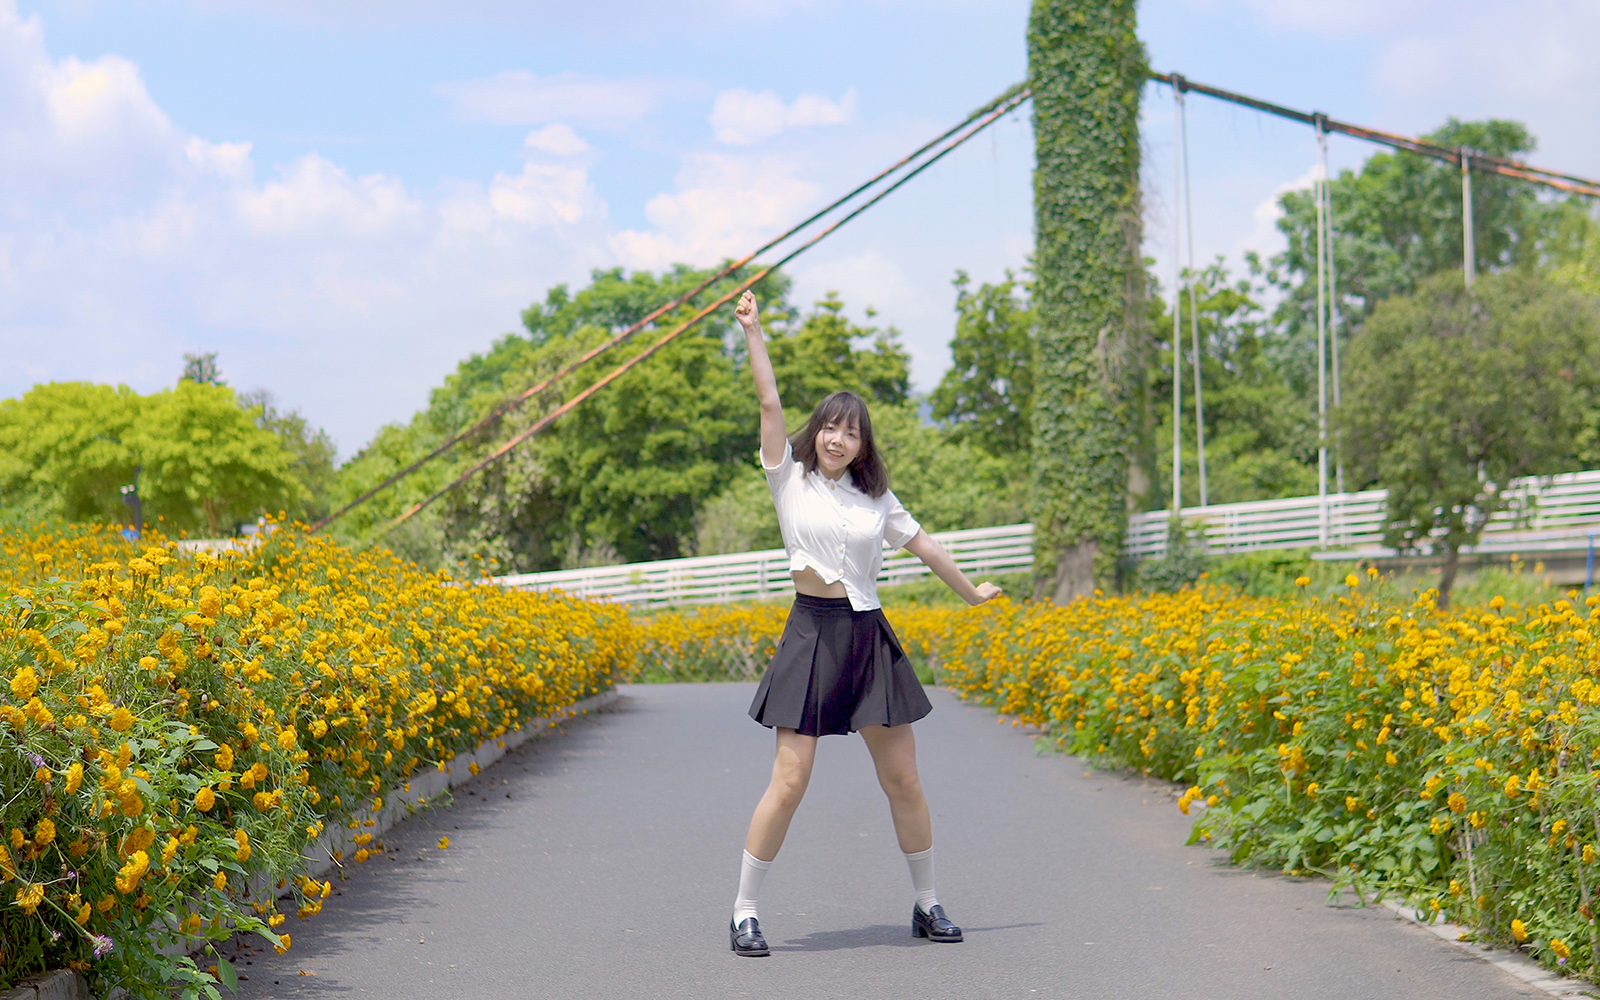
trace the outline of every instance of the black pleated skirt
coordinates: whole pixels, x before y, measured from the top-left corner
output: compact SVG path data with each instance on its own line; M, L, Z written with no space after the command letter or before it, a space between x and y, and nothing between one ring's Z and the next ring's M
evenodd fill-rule
M810 736L845 734L873 724L896 726L917 721L931 712L931 705L895 634L880 609L856 612L847 598L821 598L797 595L775 654L761 680L748 714L757 722L770 728L791 728Z

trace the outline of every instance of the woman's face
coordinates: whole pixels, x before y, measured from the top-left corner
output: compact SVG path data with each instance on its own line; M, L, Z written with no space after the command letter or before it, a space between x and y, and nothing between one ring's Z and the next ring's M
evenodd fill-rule
M854 422L837 421L826 424L817 434L815 441L818 467L829 479L837 479L849 466L861 451L861 442L858 427Z

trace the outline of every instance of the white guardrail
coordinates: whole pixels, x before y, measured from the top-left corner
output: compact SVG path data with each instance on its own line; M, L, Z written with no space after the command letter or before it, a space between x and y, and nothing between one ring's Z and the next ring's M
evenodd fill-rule
M493 579L501 585L539 590L559 589L575 596L602 598L626 603L649 604L707 603L766 597L794 592L785 549L762 551L506 576ZM966 573L1015 572L1033 565L1032 524L1022 524L957 531L933 533ZM901 550L891 554L887 548L878 580L880 584L901 582L930 572L917 558Z
M1257 550L1299 548L1340 551L1321 553L1339 557L1393 555L1382 543L1386 490L1183 508L1179 520L1202 537L1207 551L1219 555ZM571 594L636 604L710 603L789 594L793 590L784 549L496 577L493 583L541 591L558 589ZM1492 518L1479 545L1468 551L1481 553L1546 551L1584 547L1590 533L1600 533L1600 470L1555 476L1542 484L1530 479L1511 484L1528 516L1506 512ZM1033 566L1033 525L1018 525L933 533L966 573L1016 572ZM1131 516L1123 552L1134 559L1159 558L1166 553L1170 520L1168 511L1154 511ZM892 584L927 574L929 570L910 553L886 551L879 584Z

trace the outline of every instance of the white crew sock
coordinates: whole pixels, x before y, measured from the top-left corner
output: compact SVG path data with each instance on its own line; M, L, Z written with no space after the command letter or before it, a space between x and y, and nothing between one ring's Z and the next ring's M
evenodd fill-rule
M744 850L738 893L733 907L732 922L736 926L747 918L757 917L758 900L761 884L773 861L763 861Z
M925 913L931 912L932 907L938 904L934 886L934 871L933 848L924 851L905 854L914 888L917 894L917 906Z

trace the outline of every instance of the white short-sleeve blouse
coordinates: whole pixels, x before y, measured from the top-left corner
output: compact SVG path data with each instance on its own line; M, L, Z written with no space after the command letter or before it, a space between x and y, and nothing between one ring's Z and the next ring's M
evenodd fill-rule
M777 466L763 466L776 509L791 573L810 568L827 584L842 581L853 610L866 612L880 607L875 583L882 563L884 543L897 550L911 541L922 528L889 490L876 499L855 486L848 470L837 480L829 480L819 469L808 473L795 458L788 442Z

